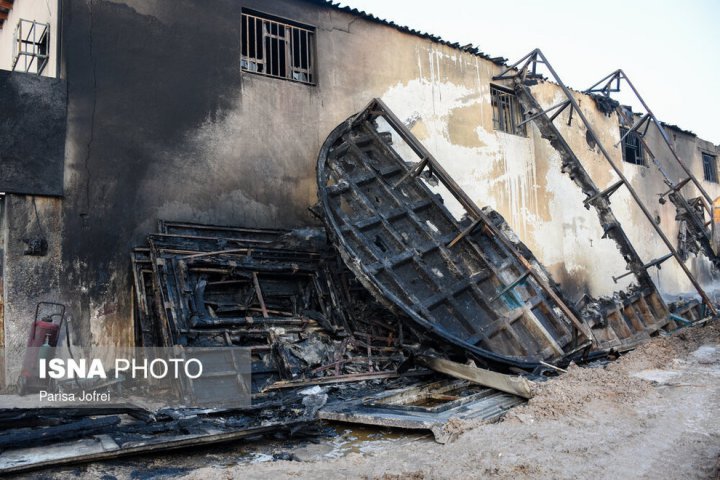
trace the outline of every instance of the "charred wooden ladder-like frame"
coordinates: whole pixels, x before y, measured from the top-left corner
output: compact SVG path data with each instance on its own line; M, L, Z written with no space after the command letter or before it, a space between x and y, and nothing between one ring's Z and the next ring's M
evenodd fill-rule
M320 383L333 383L397 377L396 367L406 359L401 352L418 344L416 335L376 303L342 263L322 236L311 240L305 238L309 229L298 231L241 228L161 221L158 233L147 236L148 248L136 248L131 255L135 280L136 327L137 343L145 347L183 345L189 347L244 347L250 350L252 365L251 380L256 397L266 391ZM326 363L311 369L292 364L292 346L309 337L334 341L339 345ZM224 361L218 366L236 364L231 348L220 348L216 358ZM203 388L189 383L183 394L204 394ZM227 369L225 378L238 369Z
M591 205L596 209L606 234L616 242L628 265L628 269L635 275L642 287L651 287L657 291L647 272L649 268L659 266L671 256L675 258L711 313L716 317L717 311L704 290L685 264L683 259L654 219L652 215L623 173L615 163L569 89L562 81L550 63L539 49L535 49L493 78L497 80L512 80L518 98L524 105L529 116L524 122L535 121L542 133L563 155L563 168L583 190L588 197L585 201L586 206ZM670 254L644 264L622 230L609 207L609 196L624 185L670 253ZM560 113L568 107L571 107L570 116L575 112L583 123L602 154L620 180L603 191L599 190L587 173L576 156L553 123ZM542 108L535 99L525 83L529 78L532 82L538 79L538 65L544 65L567 99L547 109ZM615 221L610 224L606 223L609 218ZM553 115L548 118L548 113L553 111ZM688 174L693 175L686 169Z
M535 270L527 259L447 173L433 156L381 100L375 98L365 109L335 129L322 147L318 163L319 193L329 231L344 260L364 284L380 301L412 318L420 328L470 352L487 362L533 369L539 365L538 358L557 360L589 346L593 339L593 332L563 301L544 275ZM440 181L465 210L470 222L462 224L454 219L442 202L419 178L425 169ZM381 117L421 160L410 168L372 123ZM533 293L516 305L523 315L504 313L501 305L492 303L509 293L516 293L529 284ZM464 278L465 263L457 263L458 249L476 258L481 270ZM405 274L423 284L423 292L404 284L403 268L417 272ZM423 220L430 210L442 224L439 229ZM399 228L400 223L422 238L424 244ZM546 325L553 323L572 335L574 340ZM449 313L444 317L431 311L442 305ZM447 275L440 275L427 259L440 265ZM527 337L528 324L537 332L531 339ZM505 343L496 335L507 336L514 340ZM541 308L544 318L537 317L533 309ZM523 318L521 327L512 323ZM423 297L425 288L429 290L429 298ZM569 350L558 347L561 340ZM528 348L534 342L539 351ZM348 162L348 171L342 166L341 162Z
M608 98L614 93L620 92L624 81L645 110L645 114L627 130L618 143L624 142L625 137L635 132L656 168L661 174L669 189L660 195L660 202L664 204L666 196L675 206L677 213L676 219L685 221L694 241L699 246L698 250L702 252L716 267L720 267L720 260L712 246L712 232L709 227L712 223L712 207L713 201L700 182L685 163L681 159L661 123L654 114L627 75L622 69L617 69L583 92L590 95L598 94ZM645 139L651 123L655 126L675 161L681 168L687 177L676 182L672 180L648 145ZM683 195L682 189L690 183L694 184L701 195L699 202L701 210ZM620 119L630 125L632 121L619 104L615 108ZM707 211L710 217L708 222L704 221L703 211Z

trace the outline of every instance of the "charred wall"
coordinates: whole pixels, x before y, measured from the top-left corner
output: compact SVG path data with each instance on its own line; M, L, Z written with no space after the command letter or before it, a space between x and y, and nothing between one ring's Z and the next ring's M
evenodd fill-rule
M71 1L64 6L64 70L68 83L69 98L67 196L63 206L63 236L64 292L71 292L71 310L78 313L77 330L82 341L94 343L126 343L131 341L128 253L131 247L140 243L159 218L210 223L289 227L311 222L306 209L315 193L310 189L318 132L304 132L300 126L314 117L306 108L307 98L314 96L313 88L274 79L273 87L281 91L296 89L301 100L289 103L287 95L266 98L263 106L247 106L243 98L243 80L239 66L240 52L240 17L244 2L222 0L211 3L186 0L134 1ZM292 9L283 15L304 17L307 10L291 2ZM297 136L310 138L311 142L296 140ZM263 1L250 6L259 8Z
M63 177L66 113L66 87L63 81L29 74L0 70L0 155L0 192L57 196L63 194Z
M61 239L62 229L61 220L62 198L7 194L4 201L4 221L0 221L0 225L4 230L4 261L2 267L3 285L6 302L4 308L7 381L13 384L17 379L24 352L24 348L34 319L35 308L38 302L63 302L67 300L60 291L60 280L63 267L61 259L62 243ZM47 249L39 254L30 254L26 240L41 237L46 241Z

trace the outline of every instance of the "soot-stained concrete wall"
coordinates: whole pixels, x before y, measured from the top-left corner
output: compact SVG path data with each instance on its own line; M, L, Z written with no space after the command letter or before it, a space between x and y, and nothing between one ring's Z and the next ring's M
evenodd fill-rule
M53 197L30 196L7 194L4 201L4 220L0 224L4 231L4 260L2 269L5 299L4 312L5 330L6 376L8 383L15 383L22 363L25 347L34 317L37 302L67 303L68 298L64 297L60 280L63 269L61 251L62 219L62 199ZM41 256L25 255L27 244L22 240L41 235L47 242L47 253ZM75 294L70 290L69 295Z
M221 0L209 3L189 0L127 1L93 1L69 0L64 3L63 71L68 83L68 114L66 196L63 205L63 289L68 295L81 341L90 344L126 344L132 342L129 251L154 230L157 219L278 227L291 227L314 222L306 209L315 202L314 163L323 133L318 131L318 118L322 116L320 88L276 79L251 78L240 71L241 8L248 7L315 25L327 10L301 2L244 2ZM324 55L325 68L340 68ZM331 107L345 117L353 110ZM261 89L268 93L248 96L246 92Z
M63 179L66 115L66 87L63 81L30 74L0 70L0 192L21 193L43 195L63 195Z

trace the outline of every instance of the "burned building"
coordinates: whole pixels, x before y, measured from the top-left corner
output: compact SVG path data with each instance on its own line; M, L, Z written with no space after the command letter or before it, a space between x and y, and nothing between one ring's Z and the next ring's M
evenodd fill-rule
M158 220L280 229L322 224L308 209L318 203L315 160L330 132L374 98L380 98L431 151L474 203L497 210L573 301L587 294L596 298L627 287L638 278L626 276L630 263L586 201L589 194L567 173L564 155L547 137L556 135L529 118L567 98L556 78L538 79L529 88L534 106L506 73L507 61L325 1L301 0L204 2L197 0L57 0L42 8L27 0L0 2L0 204L0 346L7 350L6 381L14 381L36 303L45 300L67 304L73 344L122 346L134 343L131 251L156 229ZM556 108L555 126L601 194L624 179L612 192L612 208L641 267L669 255L648 219L646 212L683 257L688 270L711 298L715 287L714 262L688 239L692 221L676 221L681 200L658 203L658 195L681 184L685 200L720 196L716 163L719 147L679 128L658 123L665 130L636 125L643 117L596 99L601 93L588 87L588 93L572 92L572 106ZM660 270L649 268L652 282L664 297L697 295L696 289L677 261L668 258ZM666 139L683 164L673 161Z

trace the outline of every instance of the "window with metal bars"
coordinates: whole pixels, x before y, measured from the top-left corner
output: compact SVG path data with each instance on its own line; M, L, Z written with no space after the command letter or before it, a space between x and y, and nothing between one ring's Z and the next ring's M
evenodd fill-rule
M716 156L703 152L702 155L704 178L707 182L718 183L718 176L717 169Z
M49 47L50 25L30 20L20 19L13 35L13 60L12 67L13 71L41 74L47 65L49 58Z
M518 126L523 120L523 114L516 96L511 92L492 85L491 86L491 97L493 112L493 124L495 129L516 135L527 136L525 124Z
M246 71L268 76L309 84L316 84L315 63L315 30L311 27L301 25L294 22L273 17L255 12L243 11L242 16L242 49L241 68Z
M645 163L643 150L639 135L634 131L629 133L627 128L620 127L620 135L623 139L622 144L623 160L628 163L644 166Z

